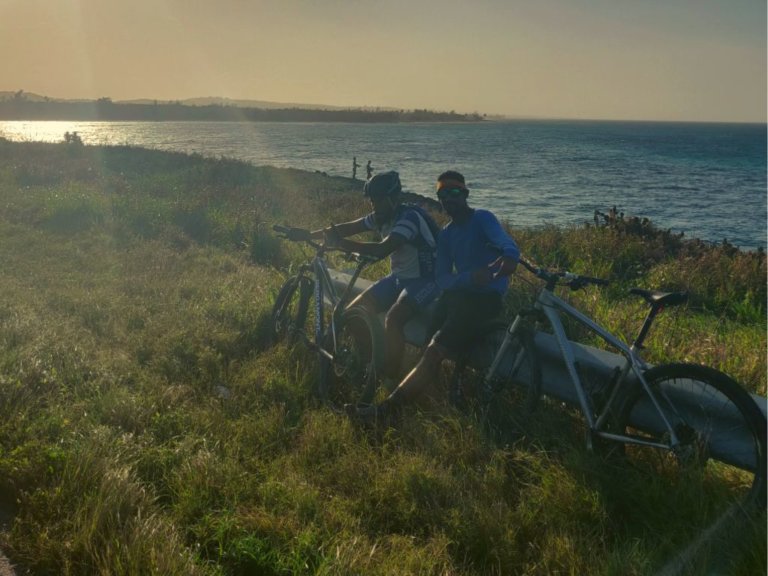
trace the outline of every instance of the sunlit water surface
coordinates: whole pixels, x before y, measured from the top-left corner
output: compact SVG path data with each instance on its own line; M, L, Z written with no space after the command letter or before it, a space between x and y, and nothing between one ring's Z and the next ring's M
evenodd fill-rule
M433 195L436 175L449 168L457 169L467 176L473 205L487 207L515 226L538 226L544 224L573 224L591 220L595 209L605 212L613 205L627 214L647 217L661 227L710 241L727 240L748 250L766 244L766 125L563 121L522 121L458 124L237 123L203 122L0 122L0 137L18 141L62 142L65 132L77 132L86 144L128 145L241 159L257 164L325 172L334 176L351 176L354 155L359 163L358 178L365 178L365 163L370 160L375 170L397 169L407 190Z

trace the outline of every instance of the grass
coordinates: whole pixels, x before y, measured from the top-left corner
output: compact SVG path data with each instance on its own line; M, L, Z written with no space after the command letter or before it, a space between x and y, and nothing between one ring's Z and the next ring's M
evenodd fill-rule
M273 297L290 269L302 261L301 250L274 239L269 225L280 222L312 227L357 216L365 210L357 183L298 171L255 167L236 162L129 148L0 142L0 404L0 501L14 516L0 543L12 559L33 574L199 574L203 575L288 574L653 574L696 535L689 522L700 507L696 494L666 494L640 473L602 466L584 449L578 421L566 410L543 410L528 427L502 442L490 442L475 419L452 411L440 398L429 410L410 410L397 428L376 433L359 429L317 405L311 395L315 364L304 350L269 346L267 319ZM526 254L537 261L615 279L613 287L568 295L619 333L633 334L641 322L642 306L624 294L629 285L690 289L696 295L688 311L662 315L648 345L652 362L675 358L715 365L764 396L766 388L765 257L683 243L662 233L648 239L634 236L619 228L514 230ZM700 572L715 562L731 575L766 572L765 523L762 517L725 548L713 547ZM507 298L511 308L530 298L532 287L517 279Z

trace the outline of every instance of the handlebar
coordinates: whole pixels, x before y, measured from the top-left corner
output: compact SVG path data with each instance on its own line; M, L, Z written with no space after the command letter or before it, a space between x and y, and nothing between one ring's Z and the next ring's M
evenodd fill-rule
M280 236L280 237L293 242L304 242L316 249L322 249L323 247L319 242L314 241L311 235L311 231L302 228L292 227L276 224L272 226L273 231L277 232Z
M572 290L577 290L585 287L590 284L594 285L603 286L608 285L609 281L604 279L580 275L565 271L553 271L540 267L535 266L521 257L520 262L526 269L537 277L545 281L548 289L551 290L557 285L566 285Z
M321 253L332 251L342 252L346 259L367 264L376 262L380 259L374 257L335 247L329 247L313 239L310 231L305 229L275 224L271 228L280 235L280 237L293 242L304 242L313 248L316 252Z

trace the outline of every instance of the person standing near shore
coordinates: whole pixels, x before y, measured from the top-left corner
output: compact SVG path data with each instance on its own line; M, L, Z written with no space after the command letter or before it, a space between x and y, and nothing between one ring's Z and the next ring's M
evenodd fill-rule
M508 276L515 270L521 254L516 243L504 230L498 220L490 211L470 208L467 202L469 192L462 174L455 171L446 171L437 178L437 197L451 220L439 235L435 278L439 287L444 291L438 301L431 332L433 336L416 367L407 375L389 397L379 404L367 406L346 406L347 412L353 418L369 422L388 417L400 409L402 405L414 399L436 375L443 359L459 357L481 334L482 327L501 313L503 308L502 297L508 287Z
M353 156L353 170L352 179L355 180L356 178L357 169L362 166L357 162L356 156Z
M326 246L339 248L378 258L390 257L390 274L374 283L351 302L349 306L359 304L376 313L385 313L385 356L384 375L399 380L403 353L405 344L403 330L408 321L437 297L439 290L435 281L435 262L439 227L425 210L415 205L402 203L401 199L402 185L397 171L390 171L377 174L365 182L363 190L374 211L359 219L331 226L311 233L314 238L324 238ZM382 240L371 242L352 240L347 237L368 231L376 231Z

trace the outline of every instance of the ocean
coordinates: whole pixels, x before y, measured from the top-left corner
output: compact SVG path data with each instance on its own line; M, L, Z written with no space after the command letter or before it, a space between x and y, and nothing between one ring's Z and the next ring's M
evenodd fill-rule
M406 190L432 196L437 175L448 168L461 171L469 182L471 205L490 209L516 227L578 224L592 221L595 209L605 213L613 206L628 216L646 217L662 228L712 242L727 241L748 250L766 246L766 124L733 124L528 120L463 124L242 123L210 122L0 122L0 136L10 140L62 142L65 132L77 132L86 144L128 145L241 159L256 164L323 172L333 176L352 176L353 156L358 162L357 178L364 179L368 160L375 171L398 170Z

